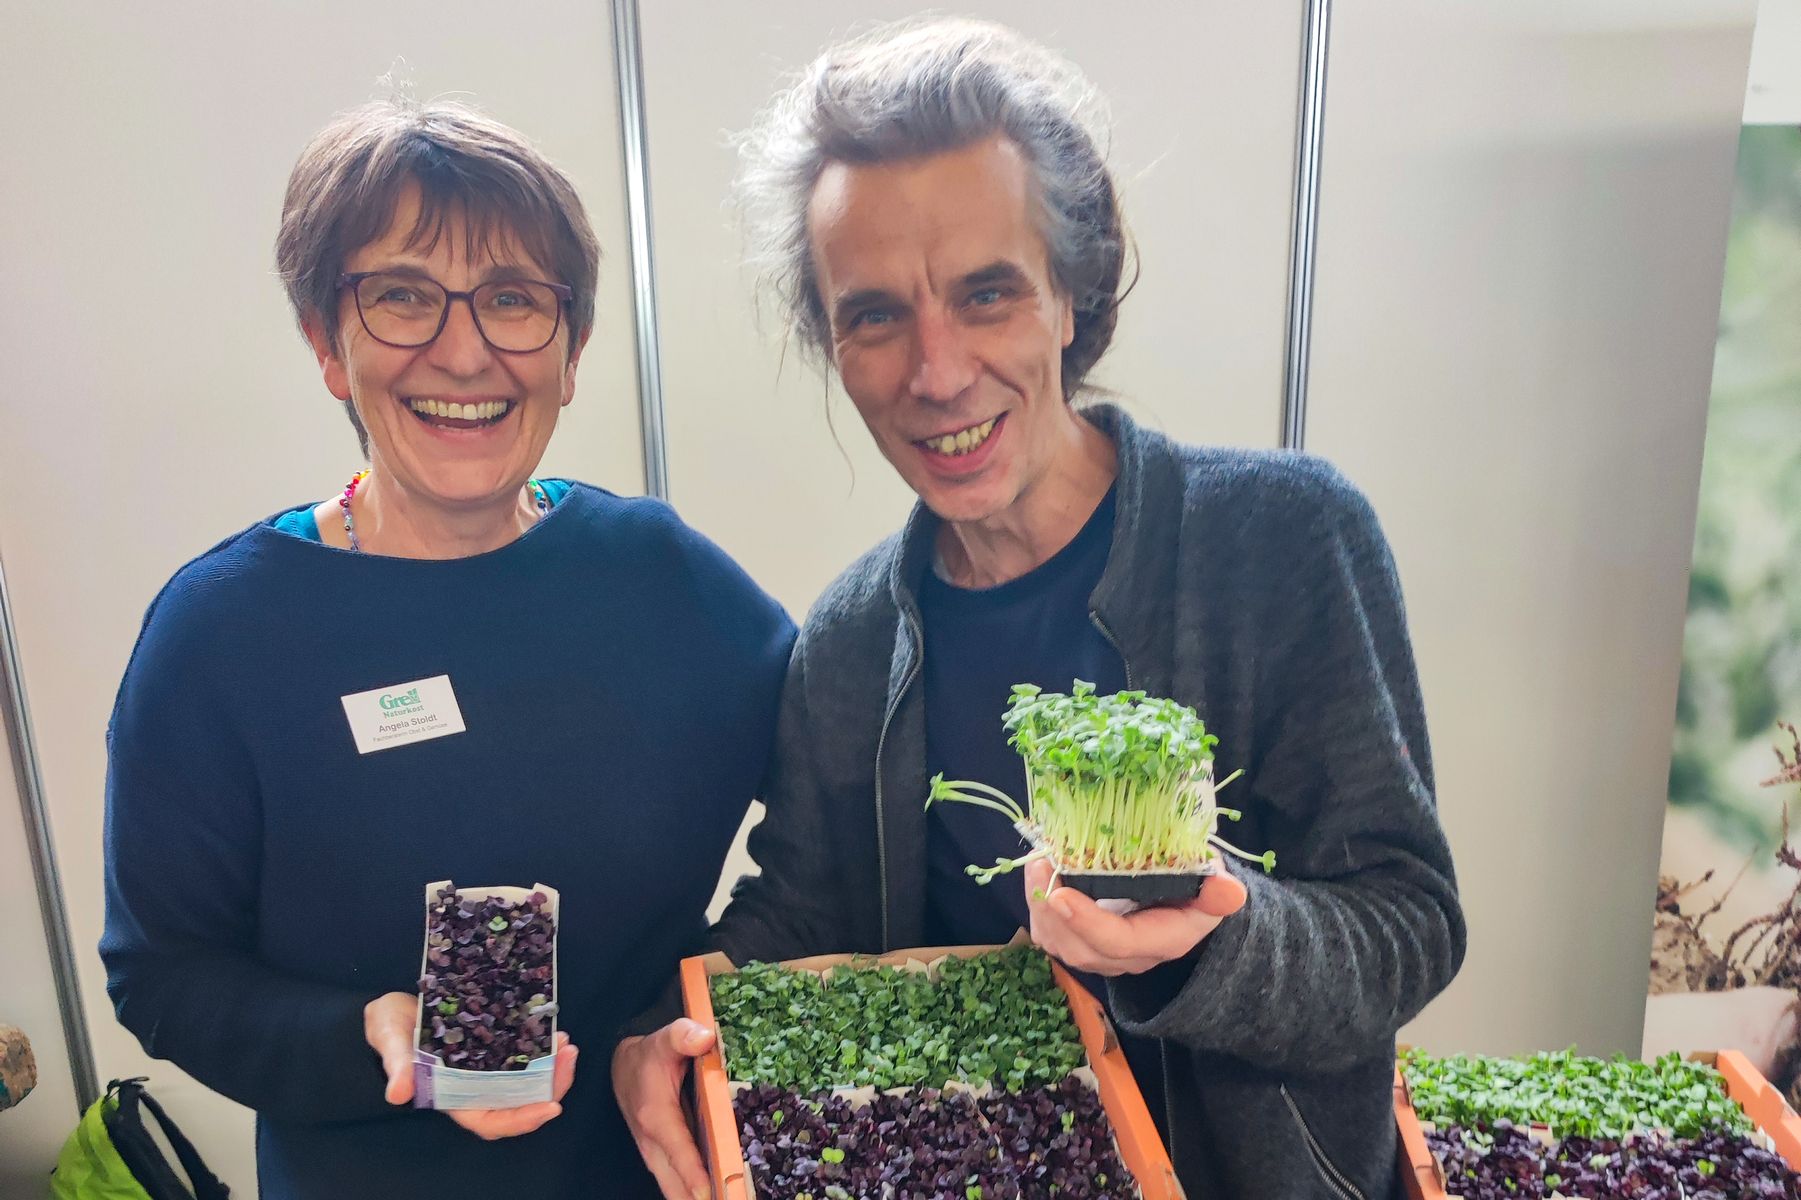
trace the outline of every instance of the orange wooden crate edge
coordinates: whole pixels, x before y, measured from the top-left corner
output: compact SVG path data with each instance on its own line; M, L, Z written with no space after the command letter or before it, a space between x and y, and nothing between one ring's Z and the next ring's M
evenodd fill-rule
M1113 1127L1121 1155L1137 1181L1144 1200L1187 1200L1101 1004L1054 960L1053 976L1070 1001L1071 1012L1096 1077L1101 1102ZM695 1106L716 1200L751 1200L751 1186L742 1154L721 1046L717 1038L714 1047L697 1062L694 1074ZM737 969L724 954L683 958L679 971L686 1015L716 1029L708 981L711 974ZM901 951L881 956L853 955L820 956L803 960L812 970L839 963L890 963L916 957L917 951ZM934 958L953 951L964 957L1004 947L935 947L924 952Z
M696 1113L701 1132L701 1147L707 1160L716 1200L751 1200L751 1189L740 1145L720 1040L716 1038L713 1047L696 1063L693 1074ZM711 1028L717 1028L711 1003L707 957L687 957L681 963L680 976L686 1014Z
M1793 1169L1801 1170L1801 1122L1779 1091L1765 1079L1740 1051L1723 1049L1710 1056L1693 1056L1701 1058L1711 1057L1713 1064L1726 1081L1728 1095L1740 1104L1756 1125L1770 1137L1777 1151Z
M1067 995L1075 1022L1097 1080L1097 1089L1112 1126L1122 1158L1135 1177L1144 1200L1184 1200L1185 1195L1175 1175L1172 1164L1101 1003L1053 959L1052 976Z
M1783 1097L1738 1050L1691 1054L1693 1060L1711 1063L1724 1078L1728 1096L1739 1104L1760 1130L1769 1135L1777 1151L1792 1169L1801 1170L1801 1119L1789 1107ZM1403 1173L1408 1200L1447 1200L1442 1171L1426 1143L1422 1127L1413 1109L1403 1073L1397 1064L1394 1089L1397 1126L1406 1167Z
M1403 1181L1407 1200L1449 1200L1441 1170L1425 1139L1423 1128L1411 1103L1410 1094L1401 1068L1397 1065L1395 1070L1394 1107L1401 1154L1404 1160Z

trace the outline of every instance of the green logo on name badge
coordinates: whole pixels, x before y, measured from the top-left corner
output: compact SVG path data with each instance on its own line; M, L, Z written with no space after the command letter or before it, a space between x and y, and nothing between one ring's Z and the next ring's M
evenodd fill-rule
M407 692L397 696L393 694L385 694L379 698L379 705L385 710L391 710L423 704L418 694L418 688L414 687Z

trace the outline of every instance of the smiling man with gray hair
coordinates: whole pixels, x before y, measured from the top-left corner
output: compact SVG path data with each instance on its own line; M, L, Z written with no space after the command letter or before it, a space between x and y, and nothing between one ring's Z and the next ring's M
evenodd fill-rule
M1391 1089L1395 1032L1452 979L1466 940L1448 849L1438 821L1424 717L1394 566L1370 505L1334 468L1308 455L1182 446L1083 396L1084 379L1109 345L1123 296L1127 239L1111 176L1085 117L1094 95L1076 68L1003 27L938 18L887 27L822 54L747 137L739 192L755 256L802 340L836 371L883 454L919 497L909 521L832 583L809 616L790 664L766 817L750 841L762 875L741 880L711 942L737 961L1006 939L1016 927L1098 986L1190 1194L1233 1198L1379 1197L1398 1187ZM1022 853L1018 833L993 817L955 804L922 811L932 774L1026 792L999 718L1015 682L1068 691L1074 680L1172 697L1196 708L1243 779L1241 844L1276 851L1274 875L1232 866L1190 902L1117 914L1055 881L1046 863L984 889L962 867ZM637 1024L614 1057L614 1082L641 1149L668 1196L704 1195L706 1176L677 1101L689 1058L710 1046L713 1032L662 1011Z

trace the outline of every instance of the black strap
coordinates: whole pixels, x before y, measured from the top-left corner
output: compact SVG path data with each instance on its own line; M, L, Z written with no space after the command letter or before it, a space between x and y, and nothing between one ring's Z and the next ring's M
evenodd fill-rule
M153 1200L228 1200L230 1190L209 1170L195 1148L154 1098L143 1087L142 1077L110 1082L108 1096L116 1098L116 1105L103 1109L107 1131L122 1160ZM193 1191L183 1182L164 1158L146 1126L138 1107L140 1101L157 1122L174 1151Z

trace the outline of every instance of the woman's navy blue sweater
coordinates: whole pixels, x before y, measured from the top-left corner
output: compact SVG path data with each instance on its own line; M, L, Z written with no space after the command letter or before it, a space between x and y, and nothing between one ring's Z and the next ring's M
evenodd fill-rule
M645 1006L705 929L704 911L732 838L763 777L793 628L785 613L722 552L662 505L577 484L532 530L498 551L444 562L361 555L281 533L265 521L231 538L180 570L151 606L109 724L104 958L117 1015L150 1052L257 1111L259 1183L264 1199L508 1195L536 1197L654 1195L612 1098L607 1065L616 1028ZM413 991L420 964L425 884L447 878L472 886L544 882L561 889L560 1026L586 1051L561 1116L530 1136L486 1144L437 1113L385 1105L382 1072L361 1031L364 1003L387 991ZM448 675L466 731L359 754L341 698Z

